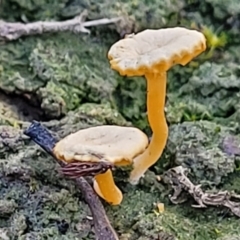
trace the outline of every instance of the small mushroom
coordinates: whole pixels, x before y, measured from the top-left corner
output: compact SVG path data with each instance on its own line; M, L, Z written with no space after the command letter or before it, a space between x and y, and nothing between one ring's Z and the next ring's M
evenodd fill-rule
M88 205L92 214L93 225L95 231L96 239L102 240L109 239L115 240L119 239L115 231L109 222L108 218L104 209L99 199L92 188L83 176L81 176L81 165L77 172L80 176L76 180L76 186L82 191L82 196ZM45 151L51 155L61 167L65 167L69 165L68 164L59 159L54 155L53 150L59 140L57 136L52 133L44 126L41 123L34 120L22 133L27 136ZM85 165L83 175L86 174L86 167L91 165L93 163L89 163ZM95 165L103 165L99 164L95 163ZM90 172L94 169L90 168ZM76 170L75 168L72 169Z
M81 166L88 163L106 163L118 166L120 166L132 164L134 158L145 150L148 145L148 138L143 132L136 128L132 127L126 127L110 125L103 126L100 126L84 129L69 135L57 142L53 150L54 156L68 164L61 170L67 175L77 177L78 175L78 164ZM114 182L111 169L106 167L106 170L99 174L95 175L94 180L94 188L98 195L104 199L109 203L113 205L120 204L122 200L122 193Z
M165 104L167 71L174 65L178 64L185 65L206 49L206 40L203 34L197 31L179 27L156 30L146 30L139 33L130 35L112 45L108 53L108 57L110 61L111 68L119 72L120 75L127 76L145 76L147 83L147 110L148 120L153 133L151 141L145 152L134 159L134 167L130 177L130 181L132 184L136 184L150 166L152 166L160 157L165 147L168 136L168 126L165 117L164 108Z

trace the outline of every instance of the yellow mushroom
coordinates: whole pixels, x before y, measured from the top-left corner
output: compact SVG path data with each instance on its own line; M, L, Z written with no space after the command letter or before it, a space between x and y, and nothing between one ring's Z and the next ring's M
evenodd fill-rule
M53 150L55 157L67 163L80 162L84 162L88 163L91 162L95 163L99 162L107 162L117 166L127 165L132 164L134 158L145 150L148 145L148 137L143 132L136 128L132 127L128 127L110 125L106 126L100 126L84 129L69 135L57 142ZM109 168L106 172L99 174L94 177L94 188L98 195L104 199L109 203L113 205L121 204L122 198L122 193L118 187L116 186L112 175L112 172Z
M108 57L110 61L111 68L117 71L122 75L127 76L145 76L147 83L147 114L149 123L153 133L151 142L145 152L134 159L134 168L130 176L130 181L132 184L136 184L150 166L152 166L160 157L165 147L168 135L168 128L165 116L164 109L166 93L166 75L168 70L174 65L178 64L185 65L195 57L201 53L206 49L206 40L203 34L197 31L179 27L156 30L145 30L135 35L133 34L115 43L110 49L108 53Z

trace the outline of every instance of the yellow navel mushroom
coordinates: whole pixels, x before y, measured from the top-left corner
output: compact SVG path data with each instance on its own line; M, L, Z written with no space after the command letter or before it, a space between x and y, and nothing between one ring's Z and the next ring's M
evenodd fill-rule
M172 66L178 64L185 65L195 57L201 53L206 49L206 41L204 35L197 31L179 27L156 30L146 30L134 35L135 34L129 35L125 38L115 43L110 49L108 53L108 57L110 61L111 68L117 71L124 76L145 76L147 83L147 108L148 120L153 133L151 142L145 152L134 159L134 168L131 173L130 180L131 183L136 184L150 166L152 166L160 157L165 147L168 135L168 128L165 117L164 109L166 93L166 73Z
M101 162L105 161L117 166L128 165L132 163L134 158L145 150L148 145L148 137L143 132L136 128L132 127L126 127L109 125L107 126L100 126L84 129L69 135L57 142L53 150L54 155L59 159L67 163L78 162ZM121 204L122 198L122 193L118 187L116 186L110 168L106 172L96 175L94 179L94 188L98 195L104 199L109 203L113 205Z

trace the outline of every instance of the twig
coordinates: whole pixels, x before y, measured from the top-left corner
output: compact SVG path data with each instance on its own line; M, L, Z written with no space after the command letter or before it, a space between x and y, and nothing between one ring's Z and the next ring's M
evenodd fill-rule
M74 33L79 33L81 32L90 34L90 30L85 27L89 27L114 23L118 22L123 18L119 17L109 19L107 18L85 22L87 15L87 10L86 10L78 16L72 19L64 21L53 21L49 22L45 21L40 21L32 23L11 23L0 20L0 40L5 41L10 41L15 40L23 36L35 35L49 32L54 33L52 32L57 32L70 31Z
M239 217L240 217L240 195L235 194L234 192L222 191L216 192L218 193L205 192L201 189L201 185L195 185L191 182L187 176L189 170L181 166L173 168L164 173L163 178L164 182L171 185L174 191L173 195L169 199L175 204L181 203L187 200L187 197L183 197L183 192L190 194L194 199L197 203L196 205L192 205L192 207L199 208L206 208L207 205L212 206L222 206L226 207L230 209L232 213Z
M75 180L77 185L80 189L82 193L84 198L88 205L91 211L93 218L94 227L96 236L96 240L117 240L119 239L115 231L111 225L109 221L103 206L100 200L90 185L85 179L84 177L80 177ZM67 165L55 157L52 151L57 141L50 132L50 131L38 122L34 121L23 133L28 136L36 143L52 156L61 167L65 167Z
M111 225L106 214L102 204L94 191L87 181L82 177L76 180L77 184L80 188L84 197L85 201L87 202L90 209L92 213L93 219L95 219L94 222L95 233L97 237L96 239L99 240L118 240L118 237Z

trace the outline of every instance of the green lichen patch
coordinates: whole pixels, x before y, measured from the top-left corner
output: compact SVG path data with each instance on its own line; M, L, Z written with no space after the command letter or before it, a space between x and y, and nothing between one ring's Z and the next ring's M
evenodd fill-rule
M202 240L209 239L214 240L220 239L231 232L233 234L239 234L237 218L230 216L227 210L222 208L217 208L211 207L207 209L194 209L190 206L193 202L190 201L184 204L174 206L170 204L167 198L166 190L164 191L165 195L157 191L151 191L135 189L124 194L125 199L121 205L121 206L112 208L107 207L108 214L116 229L120 232L123 239L135 240L136 239L158 239L159 235L168 239L177 239L182 240L186 239L197 240ZM159 212L156 203L164 203L165 209L163 213ZM122 229L126 229L123 232Z
M211 4L214 10L213 13L215 18L219 19L223 19L230 15L233 16L237 16L239 13L240 15L240 7L237 1L235 0L230 0L228 3L228 4L224 1L212 0L214 1L206 0L207 3Z
M78 109L79 114L85 115L89 117L93 118L101 122L105 125L112 125L129 126L131 125L130 122L127 122L120 113L116 110L111 108L112 107L108 104L93 104L85 103L87 104L82 104Z
M228 235L227 235L219 239L222 240L239 240L240 239L239 235L235 234L231 235L232 234Z
M66 238L74 239L74 237L89 237L90 240L92 235L92 229L90 226L90 221L87 217L89 212L86 206L79 197L65 189L57 188L53 186L52 187L45 185L39 181L36 189L31 189L29 183L21 183L17 179L8 185L8 193L6 190L5 197L11 202L13 198L18 204L18 209L6 222L7 212L4 216L5 226L11 230L11 236L21 238L27 233L35 232L39 234L39 236L45 236L48 240L52 237L60 237L65 234L61 234L61 222L64 221L70 225L67 229ZM81 226L81 222L85 222L85 229ZM78 230L79 227L82 227L81 231Z
M5 217L8 215L10 215L14 212L17 207L17 205L14 200L0 200L0 216Z
M181 124L172 125L170 128L170 132L167 147L163 159L167 159L168 165L175 164L184 166L191 169L191 176L196 184L204 183L207 184L213 184L217 185L223 182L224 177L228 176L228 174L233 173L239 160L238 147L240 143L240 139L236 136L234 145L230 141L226 141L228 137L234 136L234 129L224 127L213 122L201 121L196 122L185 122ZM162 165L161 161L158 162Z
M22 65L20 70L17 66L15 71L9 70L8 61L3 61L3 71L0 73L2 80L0 87L4 91L30 97L32 103L41 107L47 117L51 118L65 115L67 111L75 109L83 102L87 102L104 103L109 102L113 103L112 95L117 83L113 76L114 74L109 67L106 57L107 48L104 42L100 39L93 39L88 36L81 36L80 40L77 36L66 37L68 36L60 36L57 42L50 39L42 41L40 40L33 44L31 40L26 44L27 54L22 56L18 56L22 46L18 44L10 44L4 52L9 59L11 54L16 58L25 59L25 64ZM12 66L19 64L13 62ZM103 48L98 48L100 43ZM14 49L14 52L6 51Z
M158 28L170 26L183 26L200 30L207 34L208 50L185 67L176 66L169 71L166 110L170 131L168 143L164 154L156 165L151 168L137 186L131 186L128 182L130 168L116 169L114 173L116 183L123 192L124 200L120 206L110 206L103 202L111 222L123 240L175 239L184 240L231 240L239 238L239 220L223 208L196 209L191 207L193 200L176 206L169 202L170 189L156 180L156 175L175 165L182 165L191 169L190 179L197 184L202 183L205 187L238 191L240 186L239 163L239 108L239 5L238 0L224 1L189 1L185 0L143 1L114 1L70 0L52 1L2 0L0 4L0 15L3 20L23 22L62 20L70 19L81 13L84 9L88 10L87 21L104 17L124 16L126 20L117 25L99 26L91 28L91 34L58 33L32 37L25 37L13 42L0 44L0 89L5 93L9 94L0 99L0 126L0 152L0 239L80 239L89 240L94 239L91 216L87 207L74 183L64 178L50 156L23 136L20 129L27 127L32 119L45 120L44 124L60 138L80 129L104 124L129 125L137 126L150 135L146 109L146 82L144 78L130 78L122 77L110 69L107 57L107 52L110 46L125 34L149 28ZM157 203L165 203L165 211L161 214L156 207ZM67 232L62 234L64 222L69 224ZM28 103L17 105L23 98Z
M231 69L228 69L224 66L219 64L206 62L193 72L193 74L186 83L183 84L178 91L169 94L169 100L167 104L167 115L168 119L171 123L184 121L207 120L213 120L214 118L223 119L228 119L235 120L232 117L238 109L239 95L239 78L235 75Z
M56 238L61 239L72 239L76 238L89 239L94 239L91 226L91 219L87 207L82 201L82 197L73 182L67 180L58 172L57 167L51 157L28 140L23 140L15 152L10 152L0 161L4 166L1 181L0 195L4 197L3 202L9 201L17 204L17 210L9 214L4 213L0 220L2 228L8 228L9 234L23 240L35 235L48 239ZM168 239L191 239L195 240L218 239L229 233L230 229L232 234L238 234L237 222L233 216L226 218L226 209L210 208L204 210L190 208L191 201L182 205L174 206L168 200L169 189L158 182L153 172L148 172L138 186L131 186L127 181L128 176L120 173L116 175L116 183L124 193L124 200L120 206L111 206L104 204L111 222L119 234L123 239L154 239L162 235ZM234 169L235 156L228 156L229 165L225 164L208 150L213 148L219 150L220 156L226 160L223 149L219 146L223 137L234 133L234 129L230 129L210 122L202 122L186 123L174 125L170 128L170 138L164 158L169 160L169 153L177 157L178 163L191 168L197 183L204 179L223 183L227 179L231 188L236 190L240 182L230 174L229 178L222 178ZM65 120L48 122L51 129L57 128L62 135L63 125L67 129L81 114L76 114L74 119L69 116ZM18 140L19 130L7 126L12 134L9 139L5 137L5 141L11 149L18 145L18 141L11 141L14 137ZM66 234L62 234L59 229L63 220L69 224ZM156 203L165 203L165 213L159 212ZM186 146L192 146L194 153L186 151ZM206 155L196 154L198 150L210 153ZM189 165L187 153L191 154L192 161ZM88 106L87 110L91 112L93 108ZM223 186L228 189L227 185Z

